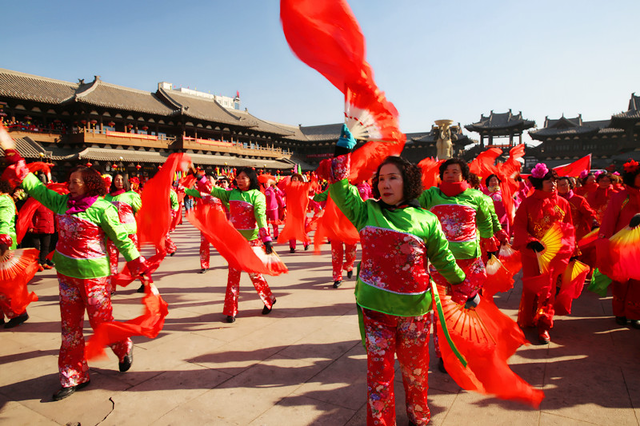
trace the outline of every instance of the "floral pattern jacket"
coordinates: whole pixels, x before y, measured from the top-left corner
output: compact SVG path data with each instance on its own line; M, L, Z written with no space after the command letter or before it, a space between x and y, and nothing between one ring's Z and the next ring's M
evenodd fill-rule
M129 234L136 234L137 230L135 215L141 206L141 199L139 194L133 191L128 191L114 196L110 194L105 195L105 199L115 205L118 211L120 221Z
M355 291L357 304L361 307L396 316L416 316L423 315L432 309L432 298L429 286L428 262L430 261L451 284L458 284L464 280L465 274L457 265L448 245L437 217L428 211L409 205L391 210L384 207L378 202L372 199L363 201L357 189L348 183L349 155L344 155L333 159L333 173L329 192L330 196L338 207L353 224L359 232L362 246L362 257Z
M450 248L456 259L473 259L481 256L480 239L491 241L494 234L494 224L492 220L492 211L484 195L480 191L473 189L468 189L453 197L447 197L438 187L433 187L424 191L418 199L422 207L429 210L437 216L441 224ZM495 247L491 247L488 251L494 251Z
M68 195L59 194L43 185L39 179L30 173L21 183L26 192L55 213L59 235L56 251L53 258L58 273L74 278L89 279L110 276L109 257L106 248L106 238L111 239L128 262L140 257L138 250L128 237L129 233L120 222L117 209L113 204L99 197L86 211L72 214L66 214Z

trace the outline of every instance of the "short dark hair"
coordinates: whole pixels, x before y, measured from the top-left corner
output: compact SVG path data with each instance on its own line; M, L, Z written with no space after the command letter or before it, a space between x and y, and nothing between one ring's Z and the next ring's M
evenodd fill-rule
M118 175L122 176L123 178L123 188L126 192L130 190L130 185L128 179L125 179L125 177L123 173L115 173L117 174L113 175L109 191L110 193L114 192L118 190L115 186L115 180Z
M571 189L574 189L574 184L571 178L569 177L565 176L563 177L559 177L557 180L558 182L564 180L568 181Z
M445 171L449 165L456 164L460 166L463 178L463 180L468 180L469 176L469 168L467 162L460 158L450 158L441 164L439 168L439 175L441 180L443 180L443 176Z
M585 177L581 179L582 186L583 185L585 185L590 176L595 176L595 174L591 172L589 172Z
M373 198L380 199L380 193L378 188L379 180L379 174L382 167L387 164L393 164L398 168L402 176L403 182L403 196L406 201L412 200L418 198L422 192L422 176L421 169L414 164L398 156L389 156L380 164L373 178L372 188Z
M244 167L237 170L236 179L241 173L245 173L248 177L250 181L250 184L248 190L254 189L259 190L260 188L259 182L257 176L257 174L253 168L249 167ZM237 182L234 177L233 185L237 188Z
M635 171L623 173L622 178L623 176L623 183L631 187L635 188L634 183L635 183L635 179L638 174L640 174L640 167L636 167Z
M67 177L67 181L69 181L72 174L76 172L80 172L84 183L87 189L86 195L91 196L100 196L105 195L107 190L106 188L100 172L96 169L92 167L87 167L83 165L77 165L70 170Z
M0 180L0 192L3 193L10 194L10 196L14 192L9 181L2 179L4 180Z
M600 173L596 178L596 182L600 182L600 180L606 177L607 179L608 177L611 182L611 175L609 173L603 172L604 173Z
M528 178L533 187L538 190L541 190L543 185L543 181L552 179L556 176L556 172L554 170L550 170L541 178L536 178L531 175Z
M502 182L499 177L495 174L490 174L485 180L485 186L488 187L489 185L489 183L492 177L495 177L498 181L498 183L500 183Z
M470 172L467 180L469 184L470 184L472 188L476 189L480 187L480 177L474 173Z

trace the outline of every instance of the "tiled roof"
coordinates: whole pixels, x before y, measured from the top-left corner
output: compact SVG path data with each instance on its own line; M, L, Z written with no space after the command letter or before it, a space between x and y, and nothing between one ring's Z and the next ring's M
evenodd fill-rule
M530 131L528 132L531 137L535 139L542 140L552 137L581 136L594 135L608 126L610 120L590 121L583 121L581 115L574 118L567 118L563 116L558 119L552 119L546 118L544 128Z
M243 126L250 127L251 129L267 133L270 133L281 136L291 136L295 134L294 130L285 129L285 128L263 120L257 118L246 111L236 110L228 110L229 113L237 117L244 123Z
M300 129L301 131L309 141L337 141L340 136L342 128L342 123L335 123L337 124L332 124L313 126L301 126Z
M269 122L272 124L289 131L292 132L290 136L286 136L285 139L308 142L308 138L304 134L301 129L301 126L296 126L279 123L273 122Z
M629 103L629 107L627 111L617 114L612 115L612 124L616 124L617 120L629 120L636 121L640 120L640 96L636 96L635 93L632 93Z
M66 151L62 152L57 149L45 149L43 146L33 139L29 137L25 137L23 138L14 138L17 150L23 158L41 160L45 159L54 160L62 160L70 158L74 156L74 151ZM0 157L4 157L4 150L0 147ZM42 152L43 156L40 155Z
M88 85L74 97L74 101L92 105L138 112L168 116L176 112L177 110L164 103L153 93L148 92L125 87L103 82L97 75L96 78L92 84Z
M169 155L169 153L163 153L151 151L138 151L130 149L119 149L99 148L89 147L78 153L78 158L81 159L111 162L117 162L121 161L132 162L155 163L164 163Z
M59 104L73 96L78 88L80 84L62 81L4 69L0 69L0 96L4 96L12 98L54 104Z
M245 126L241 119L231 114L227 110L214 100L207 99L175 91L158 88L157 95L165 99L185 116L208 121L238 126Z
M479 122L464 126L468 131L492 130L505 129L517 127L519 128L526 129L531 128L535 126L535 122L529 120L523 119L521 111L519 114L513 114L510 109L508 112L495 114L492 110L488 118L481 114L481 118Z
M227 165L231 167L254 167L259 168L266 167L272 169L288 169L292 167L292 163L282 160L267 160L244 158L225 156L201 154L194 154L188 153L193 163L197 165L215 165L220 166Z

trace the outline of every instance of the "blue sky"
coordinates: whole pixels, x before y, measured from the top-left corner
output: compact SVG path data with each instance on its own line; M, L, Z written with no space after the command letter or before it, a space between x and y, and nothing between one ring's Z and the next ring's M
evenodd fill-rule
M510 108L543 127L545 116L552 118L582 116L584 120L603 120L626 109L632 91L640 93L640 54L637 33L640 4L639 0L584 1L542 1L349 0L366 38L368 59L374 71L377 83L399 110L401 129L406 132L429 131L434 120L448 118L465 125L478 121L481 114L505 112ZM96 73L106 82L153 92L160 81L231 97L239 90L243 106L258 118L294 125L315 125L341 122L344 96L321 76L294 57L281 31L278 0L192 1L114 1L106 2L25 0L5 3L0 67L66 81L91 80Z

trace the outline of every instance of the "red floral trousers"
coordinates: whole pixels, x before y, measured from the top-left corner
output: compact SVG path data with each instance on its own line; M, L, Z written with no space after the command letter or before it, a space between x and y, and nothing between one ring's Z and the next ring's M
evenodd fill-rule
M119 259L119 252L112 240L107 239L107 249L109 256L110 265L110 269L111 275L116 275L119 271L118 265ZM129 237L136 247L139 248L138 237L137 239L137 234L130 234Z
M84 354L85 344L83 333L84 313L86 309L90 324L94 330L100 323L113 321L112 307L111 303L109 277L86 279L73 278L58 273L62 327L62 343L60 348L58 364L60 381L63 387L74 386L89 381L89 368ZM133 345L131 339L126 339L110 346L121 363Z
M242 271L229 266L227 286L223 311L223 314L229 316L236 316L238 312L238 308L239 286L241 273ZM248 273L249 276L257 292L263 303L267 308L271 308L275 299L267 283L262 274L256 273ZM250 241L249 242L251 246L261 246L262 242L258 239Z
M0 308L3 314L9 319L11 319L18 316L23 314L26 310L23 312L17 313L12 310L11 305L11 299L6 297L4 294L0 293Z
M208 269L210 265L210 244L202 232L200 234L201 238L200 249L199 249L201 269Z
M365 333L367 356L367 386L368 392L367 425L395 425L394 358L396 354L400 365L406 397L406 409L409 420L417 425L426 425L430 419L430 412L427 402L429 359L429 351L428 347L431 324L431 313L415 317L402 317L390 315L367 309L362 309Z
M333 269L333 281L342 281L342 271L349 271L353 270L354 264L356 257L356 251L357 245L344 243L341 241L333 240L331 242L332 263ZM343 250L343 243L345 245ZM344 257L344 264L343 261L343 255Z

